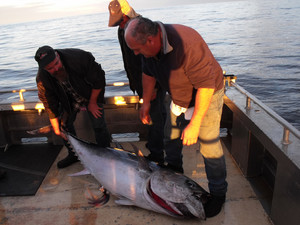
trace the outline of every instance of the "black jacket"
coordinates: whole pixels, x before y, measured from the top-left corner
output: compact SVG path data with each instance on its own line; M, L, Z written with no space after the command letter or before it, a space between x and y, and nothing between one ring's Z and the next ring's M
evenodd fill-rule
M69 75L69 80L72 86L77 93L81 96L89 101L92 89L101 89L101 92L98 98L98 103L104 103L105 79L105 72L102 70L101 65L96 62L94 56L89 52L84 51L79 49L55 49L60 56L61 61ZM46 111L48 114L50 119L58 117L60 114L60 107L61 107L70 114L72 106L68 100L68 97L65 91L54 77L45 70L39 68L36 79L38 90L38 95L40 99L43 103Z
M143 92L142 83L142 60L141 55L135 55L133 51L128 47L125 41L124 34L124 29L120 27L119 26L118 33L118 37L122 53L122 54L124 65L125 70L129 81L130 89L134 92L136 91L140 98L141 97L142 97Z

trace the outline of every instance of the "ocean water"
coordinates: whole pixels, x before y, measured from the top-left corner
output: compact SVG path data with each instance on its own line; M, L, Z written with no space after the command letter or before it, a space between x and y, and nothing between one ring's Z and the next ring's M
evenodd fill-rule
M198 31L207 42L211 50L225 71L229 74L234 74L238 77L237 82L297 128L300 129L300 30L300 0L267 0L231 1L223 2L207 3L141 10L137 11L144 16L153 20L157 20L167 23L179 23L192 27ZM55 48L80 48L92 52L96 59L102 66L106 73L107 84L118 81L127 81L117 37L117 28L108 27L108 12L97 14L41 21L0 26L0 91L23 88L28 89L36 88L35 80L37 65L33 57L38 47L44 45L49 45ZM108 87L105 92L108 96L118 94L132 94L128 87L118 88ZM19 96L0 95L0 101L9 98L13 99Z

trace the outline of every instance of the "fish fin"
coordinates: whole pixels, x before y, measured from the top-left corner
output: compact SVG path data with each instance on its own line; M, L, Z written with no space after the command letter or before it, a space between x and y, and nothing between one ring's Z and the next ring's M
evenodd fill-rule
M130 143L131 144L138 159L139 164L139 168L143 169L147 171L151 171L151 169L150 169L148 161L145 159L142 153L134 144Z
M85 169L81 171L73 174L69 174L68 176L72 177L86 175L92 174L86 169Z
M124 198L122 199L115 200L115 203L119 205L125 205L129 206L134 205L134 203L128 199Z
M102 206L104 205L109 201L110 197L109 193L105 190L101 191L102 193L102 195L100 197L96 195L88 188L87 189L87 194L86 192L85 196L87 199L89 204L95 206Z
M50 133L53 129L51 125L47 125L49 126L45 126L34 130L28 131L26 131L27 133L32 135L43 134Z

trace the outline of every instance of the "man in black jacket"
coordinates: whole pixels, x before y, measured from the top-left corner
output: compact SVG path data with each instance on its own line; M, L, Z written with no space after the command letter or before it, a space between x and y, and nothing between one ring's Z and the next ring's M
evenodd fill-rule
M102 147L106 147L110 145L110 136L105 123L103 107L105 86L105 72L102 70L101 65L96 62L94 56L89 52L78 49L54 49L49 46L42 46L36 51L35 60L38 62L39 68L36 79L38 90L38 95L43 104L48 115L55 134L62 137L68 149L69 154L66 158L58 162L58 168L64 168L78 161L77 157L73 153L67 143L65 135L60 129L60 119L63 112L66 120L62 122L68 132L75 134L75 130L73 124L79 111L86 108L94 130L97 144Z
M141 59L142 55L135 55L134 53L127 45L124 38L124 27L127 22L131 19L139 16L129 4L126 0L114 0L109 3L109 13L110 13L108 26L110 27L119 26L118 31L118 38L121 48L124 65L125 70L129 81L130 87L133 92L137 92L137 93L141 99L143 95L142 74L142 63ZM151 102L151 106L150 115L152 123L149 127L147 142L146 147L149 149L150 153L146 158L159 164L163 166L164 160L164 128L166 117L166 113L164 105L164 100L166 91L161 88L157 83L155 90L152 96Z

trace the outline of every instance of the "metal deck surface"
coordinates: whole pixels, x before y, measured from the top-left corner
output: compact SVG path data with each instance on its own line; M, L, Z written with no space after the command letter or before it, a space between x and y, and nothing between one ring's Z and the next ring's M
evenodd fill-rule
M244 177L234 162L224 145L227 167L228 179L228 187L227 198L223 208L219 215L209 218L205 221L193 220L183 220L156 213L132 206L120 206L114 203L115 198L113 195L107 204L101 207L93 207L89 205L85 196L89 189L96 194L99 186L98 182L90 175L86 175L79 177L69 177L68 175L82 170L83 168L79 162L71 166L64 169L57 169L56 162L65 157L67 153L66 149L63 149L55 161L35 196L25 197L0 197L0 224L7 225L80 225L102 225L115 224L126 225L159 224L170 225L199 224L248 225L252 224L267 225L272 224L250 184ZM207 190L207 184L203 161L201 155L197 150L200 146L196 145L188 147L184 147L183 154L185 175L190 177ZM145 142L134 142L142 151L146 156L148 152L145 147ZM133 149L128 143L121 143L125 149Z

